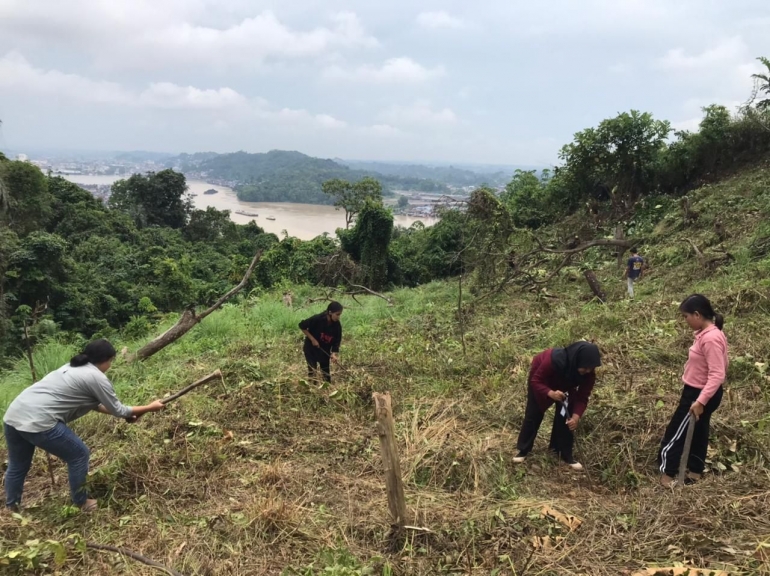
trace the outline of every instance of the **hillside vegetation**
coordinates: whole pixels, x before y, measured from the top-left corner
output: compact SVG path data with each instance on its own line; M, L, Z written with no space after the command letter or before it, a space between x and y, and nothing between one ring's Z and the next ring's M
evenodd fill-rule
M697 220L685 226L678 202L666 197L643 204L628 221L631 232L646 239L642 252L650 266L633 302L625 299L621 271L608 247L589 250L542 291L508 290L485 300L464 290L462 315L458 317L458 279L392 291L393 307L377 297L345 298L343 361L330 388L307 382L297 322L322 307L318 288L294 286L296 310L284 308L278 291L253 290L248 297L215 313L180 341L140 365L118 361L110 374L126 401L147 401L219 368L225 377L133 427L96 414L73 425L93 451L89 485L102 504L94 515L78 515L67 504L64 467L55 462L58 487L51 494L43 455L38 455L28 481L24 515L0 517L0 563L10 574L28 572L87 575L156 573L152 569L117 555L81 549L80 540L123 546L189 574L383 575L618 575L656 566L721 569L731 574L770 574L770 402L768 316L770 310L770 166L767 160L728 178L688 192ZM724 402L713 418L708 474L700 484L671 491L658 486L654 462L658 443L680 393L679 377L692 337L676 311L681 298L696 291L708 294L725 317L732 359ZM524 410L526 375L533 353L581 338L595 339L603 351L604 365L578 435L577 454L588 470L582 475L558 466L545 452L549 426L543 426L534 457L523 467L511 463ZM372 390L392 392L406 498L413 525L427 528L396 539L390 530L382 466L373 420ZM76 348L50 340L38 346L34 358L40 373L59 367ZM21 359L0 381L3 405L29 382L28 369ZM577 273L581 266L592 266L608 293L607 304L598 303ZM695 256L692 243L707 256L724 250L734 258L707 269ZM562 224L566 234L586 218L577 214ZM728 234L720 241L713 228L719 218ZM135 350L145 339L118 342ZM545 505L566 516L543 516ZM156 332L174 322L167 316Z

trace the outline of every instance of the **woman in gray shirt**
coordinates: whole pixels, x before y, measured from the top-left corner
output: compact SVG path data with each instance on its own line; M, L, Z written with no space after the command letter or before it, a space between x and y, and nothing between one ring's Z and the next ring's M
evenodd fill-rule
M100 339L89 343L82 353L72 358L70 362L23 391L9 406L4 417L4 432L8 449L8 467L5 477L6 507L17 510L21 503L24 482L31 465L36 446L67 462L72 502L85 511L97 508L96 500L89 499L85 489L90 453L86 445L66 424L93 410L135 422L145 413L159 411L165 408L159 399L146 406L127 407L118 400L110 380L104 374L110 367L116 355L114 347L106 340Z

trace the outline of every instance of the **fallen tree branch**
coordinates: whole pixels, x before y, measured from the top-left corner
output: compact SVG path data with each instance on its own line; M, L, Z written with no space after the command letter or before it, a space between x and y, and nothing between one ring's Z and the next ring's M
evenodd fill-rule
M686 240L692 247L696 255L697 260L702 264L704 263L704 256L703 254L697 246L691 239L687 238Z
M262 251L258 251L239 284L234 287L203 312L197 315L193 306L188 307L177 322L165 332L141 348L127 359L129 363L138 360L143 361L177 340L205 318L218 309L228 300L241 291L246 285L262 255Z
M525 289L531 289L548 283L565 267L569 265L573 256L591 248L602 246L609 246L628 249L638 244L642 239L616 238L609 239L603 238L591 240L575 246L566 248L550 248L536 235L530 234L537 246L528 252L516 257L514 263L509 262L516 272L511 280ZM560 255L564 257L558 265L541 279L537 277L535 270L546 263L542 258L543 254L552 255Z
M393 303L391 299L383 295L364 286L355 284L350 284L351 288L356 288L361 291L354 294L366 294L375 296L385 300L390 306L393 306ZM353 294L349 294L352 296Z
M341 296L346 296L351 297L358 305L364 306L355 296L367 295L371 295L371 291L367 289L362 290L348 291L337 288L328 288L327 294L323 296L315 298L311 298L307 300L307 304L311 304L323 301L332 301L336 300L331 295L335 293ZM386 300L391 306L393 301L382 295L374 294Z
M86 542L86 547L93 550L104 551L120 554L131 558L146 565L162 571L172 576L184 576L183 574L156 561L130 550L124 548L90 542Z
M540 252L544 252L552 254L561 254L570 255L578 253L595 246L614 246L626 248L630 248L641 241L638 239L633 241L626 239L597 239L586 242L570 249L554 249L546 247L537 236L532 235L533 239L538 243L539 249L533 250L530 254Z
M719 266L728 262L734 261L734 256L726 251L720 251L722 254L708 256L701 251L693 241L688 238L686 240L692 247L695 253L698 262L703 269L714 269Z

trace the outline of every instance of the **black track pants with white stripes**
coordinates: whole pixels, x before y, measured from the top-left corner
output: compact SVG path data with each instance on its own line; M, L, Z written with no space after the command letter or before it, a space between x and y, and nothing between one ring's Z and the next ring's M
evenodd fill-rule
M677 408L666 430L658 456L658 463L660 467L660 472L672 477L677 475L682 454L686 435L691 416L689 412L691 406L697 399L701 391L700 389L685 385ZM704 470L708 443L711 414L718 408L722 400L723 390L721 385L715 394L704 407L704 412L696 422L687 468L690 472L701 474Z

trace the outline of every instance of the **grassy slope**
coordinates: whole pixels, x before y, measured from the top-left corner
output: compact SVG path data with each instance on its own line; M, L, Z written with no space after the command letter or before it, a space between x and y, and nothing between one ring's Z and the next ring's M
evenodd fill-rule
M770 308L770 258L753 258L749 247L756 238L770 235L770 166L766 165L690 195L701 216L695 227L683 230L676 208L665 203L639 218L639 232L651 237L643 252L652 266L633 304L622 299L625 287L609 255L589 255L612 299L606 307L591 302L584 283L568 281L548 288L558 299L511 294L471 316L464 357L455 322L456 284L439 283L394 293L394 308L375 298L346 303L344 368L330 390L306 385L296 322L320 304L289 312L273 293L219 311L177 344L140 366L116 365L111 374L122 397L143 402L220 367L226 381L192 394L161 415L150 415L134 427L94 414L73 425L92 448L91 487L103 506L95 516L75 516L66 505L66 469L56 463L60 488L50 496L43 456L38 456L27 484L27 522L0 515L0 549L18 548L35 556L33 539L61 541L75 533L92 541L125 546L190 574L317 574L434 574L631 574L636 568L685 562L700 567L723 567L734 573L769 573L770 543L770 476L765 468L770 450L770 382L753 363L770 361L766 322ZM692 337L677 316L676 303L693 290L708 293L727 316L732 362L725 400L713 420L710 473L700 485L672 492L657 487L654 461L658 442L680 392L679 375ZM523 413L526 371L533 352L584 337L599 341L606 363L580 431L578 453L591 475L570 473L543 454L549 428L547 416L533 460L524 468L510 464ZM372 422L371 390L392 391L408 502L415 524L433 530L401 541L390 537L378 442ZM156 573L138 564L96 552L80 553L68 544L68 557L59 574ZM732 235L724 244L737 260L713 273L700 270L685 237L703 249L717 243L711 228L719 215ZM40 372L58 366L72 351L52 343L36 352ZM539 514L545 504L584 520L574 532ZM0 403L26 382L26 366L0 380ZM294 301L303 304L315 293L300 287Z

